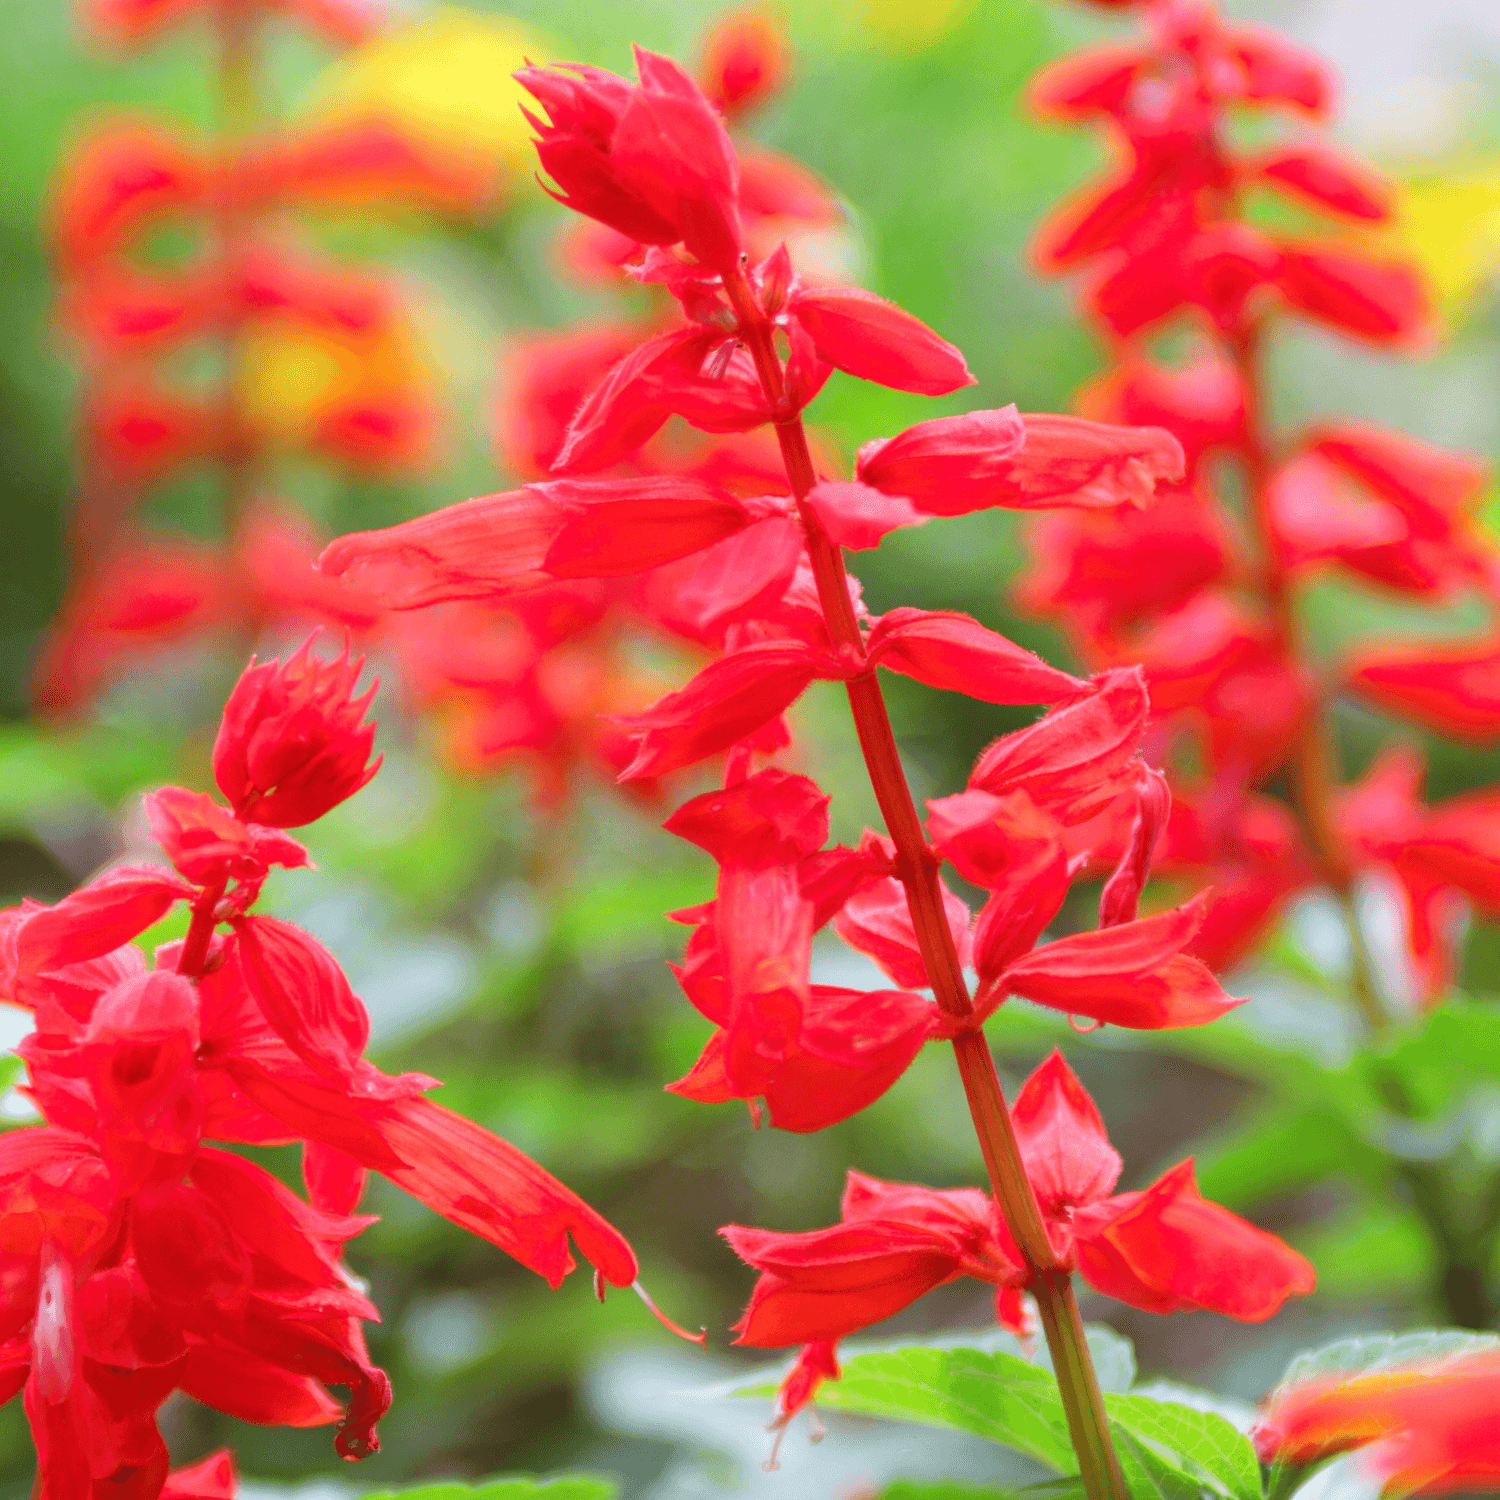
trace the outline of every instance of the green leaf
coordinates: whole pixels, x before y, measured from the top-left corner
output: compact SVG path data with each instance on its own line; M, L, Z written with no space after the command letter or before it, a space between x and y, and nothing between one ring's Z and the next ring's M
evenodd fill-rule
M1360 1137L1341 1113L1316 1103L1298 1108L1275 1098L1247 1119L1234 1134L1211 1143L1198 1153L1198 1182L1204 1197L1236 1209L1279 1193L1300 1189L1330 1177L1356 1172L1370 1180L1383 1180L1388 1171L1382 1154Z
M1196 1475L1181 1456L1153 1445L1112 1423L1112 1430L1116 1451L1127 1490L1133 1500L1204 1500L1205 1496L1223 1494L1216 1486L1210 1486Z
M474 1487L459 1483L446 1483L423 1486L397 1491L380 1491L364 1496L361 1500L614 1500L620 1491L613 1480L595 1476L577 1475L540 1478L525 1476L503 1477Z
M1297 1355L1289 1364L1272 1394L1312 1379L1334 1375L1357 1375L1417 1363L1439 1363L1500 1347L1500 1335L1451 1328L1419 1330L1401 1334L1383 1332L1345 1338Z
M1258 1500L1262 1492L1259 1463L1248 1438L1218 1413L1143 1395L1107 1394L1104 1402L1117 1438L1122 1431L1135 1441L1128 1445L1141 1459L1151 1458L1152 1478L1166 1495L1173 1491L1161 1482L1185 1483L1196 1494L1206 1486L1216 1494L1238 1500Z
M907 1420L969 1432L1027 1455L1064 1475L1077 1470L1057 1385L1051 1373L1012 1354L968 1348L941 1349L928 1346L911 1346L857 1355L844 1361L842 1380L824 1386L817 1399L823 1408L872 1416Z

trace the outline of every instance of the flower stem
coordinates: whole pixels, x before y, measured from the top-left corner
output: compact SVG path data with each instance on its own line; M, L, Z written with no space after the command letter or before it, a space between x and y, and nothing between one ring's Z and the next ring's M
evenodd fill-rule
M226 881L220 881L202 889L192 904L189 929L178 961L177 972L184 977L194 980L202 975L217 924L216 911L225 889Z
M982 1032L976 1027L954 1038L953 1049L997 1205L1028 1267L1028 1288L1038 1303L1088 1500L1128 1500L1068 1272L1058 1261L1025 1169L992 1055ZM900 759L875 669L869 666L846 683L854 723L876 798L897 851L896 874L903 884L926 971L939 1007L950 1017L963 1021L974 1009L943 906L937 857L927 843ZM864 645L847 585L841 550L828 536L807 498L817 481L800 413L789 406L772 327L742 270L725 278L725 288L739 320L739 335L753 357L764 393L773 410L776 434L799 513L827 627L834 644L864 660Z

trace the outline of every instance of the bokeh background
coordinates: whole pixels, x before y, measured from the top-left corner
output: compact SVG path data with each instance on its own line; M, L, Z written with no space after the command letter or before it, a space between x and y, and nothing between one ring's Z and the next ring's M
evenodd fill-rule
M351 1251L386 1319L371 1341L397 1388L380 1455L355 1472L340 1466L325 1433L244 1428L184 1401L163 1418L178 1463L229 1440L252 1482L353 1495L432 1478L583 1467L621 1475L628 1495L844 1494L898 1472L998 1474L994 1457L958 1442L845 1421L815 1457L794 1433L781 1474L763 1475L765 1407L721 1395L737 1364L726 1333L752 1281L713 1232L731 1220L800 1229L828 1221L846 1166L946 1185L978 1181L982 1170L949 1061L936 1049L864 1115L813 1137L754 1131L740 1107L702 1108L661 1092L695 1057L705 1030L664 967L682 934L661 915L711 894L709 861L656 828L666 808L631 804L585 770L562 803L540 810L533 766L456 766L442 716L407 713L398 664L377 656L383 772L355 799L307 832L319 870L274 876L273 909L306 924L339 954L373 1015L376 1060L444 1078L443 1100L519 1144L597 1205L633 1239L651 1293L680 1320L710 1328L710 1354L675 1345L628 1296L597 1306L579 1277L558 1292L377 1181L368 1207L383 1218ZM964 349L980 384L938 404L835 376L810 412L836 450L965 405L1063 410L1101 356L1070 316L1070 289L1031 276L1024 249L1039 214L1098 164L1095 140L1028 119L1019 95L1038 64L1113 27L1103 13L1050 0L818 0L785 9L795 61L791 83L749 123L751 135L804 161L838 193L847 219L823 248L851 277L906 306ZM205 787L216 712L248 649L281 650L296 636L212 631L130 658L90 701L63 715L36 710L35 663L70 576L69 518L79 484L78 355L57 329L48 193L70 144L103 113L149 109L210 130L216 89L207 36L190 28L128 57L90 49L61 0L10 0L0 75L0 897L54 899L142 838L133 794L167 780ZM311 240L395 278L408 313L388 357L417 372L439 418L432 453L394 478L300 456L277 463L275 485L324 535L390 523L511 482L494 446L505 352L520 335L630 308L630 293L560 275L558 241L567 217L537 189L509 68L562 56L627 71L631 40L691 60L719 9L703 0L522 0L504 7L393 5L387 33L341 56L286 27L270 36L263 79L271 112L294 123L377 109L464 147L493 175L496 199L473 214L389 213L379 201L305 222ZM1500 13L1489 0L1232 0L1230 13L1276 25L1330 56L1346 81L1342 135L1404 183L1401 215L1380 233L1423 261L1445 308L1446 341L1420 358L1387 359L1302 331L1278 339L1271 364L1278 421L1347 411L1500 458ZM1206 1184L1314 1257L1321 1290L1260 1330L1201 1315L1151 1321L1092 1294L1084 1311L1134 1339L1141 1368L1254 1399L1296 1347L1341 1330L1436 1321L1429 1251L1406 1206L1335 1176L1292 1194L1238 1170L1227 1144L1259 1105L1254 1085L1190 1043L1084 1040L1019 1006L993 1028L1008 1087L1060 1038L1107 1117L1133 1187L1194 1149ZM989 512L894 536L860 568L870 606L960 607L1059 661L1062 642L1009 603L1025 560L1011 516ZM1334 1064L1348 1045L1346 1013L1321 993L1343 964L1337 923L1313 898L1289 914L1270 965L1228 984L1257 998L1258 1025ZM919 796L955 789L982 744L1020 717L899 680L891 702ZM854 837L874 812L837 693L829 688L799 706L803 766L835 792L835 836ZM248 377L269 411L295 406L320 379L318 349L261 349ZM1345 589L1313 601L1321 650L1399 620L1389 603ZM149 524L210 541L219 523L211 474L154 497ZM973 1286L944 1289L895 1322L892 1333L983 1326L988 1297ZM1500 780L1500 757L1433 746L1433 795ZM30 1450L18 1402L0 1414L0 1487L19 1497L29 1484ZM1500 989L1500 939L1475 933L1463 985L1478 998ZM625 643L632 670L679 674L688 660L654 642ZM1355 765L1374 746L1373 730L1351 715L1341 727ZM848 953L820 956L826 980L854 972ZM1473 622L1453 613L1422 628L1458 632Z

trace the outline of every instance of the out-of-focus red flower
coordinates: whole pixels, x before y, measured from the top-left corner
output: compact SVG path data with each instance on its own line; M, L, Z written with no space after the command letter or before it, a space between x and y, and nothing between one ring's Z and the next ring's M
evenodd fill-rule
M754 109L785 87L790 73L792 58L784 27L776 15L766 8L747 7L729 12L716 21L704 41L701 81L709 100L731 120Z
M1493 1489L1500 1480L1500 1438L1493 1419L1500 1397L1500 1362L1493 1353L1481 1352L1442 1360L1421 1361L1350 1374L1331 1373L1283 1386L1273 1393L1253 1436L1263 1462L1308 1465L1337 1452L1368 1446L1367 1465L1393 1493L1433 1496Z
M311 655L316 632L285 662L250 663L227 701L213 753L214 779L240 819L277 827L297 827L315 820L362 788L377 772L380 761L369 762L376 726L361 722L377 689L373 686L359 699L353 696L364 659L326 661Z

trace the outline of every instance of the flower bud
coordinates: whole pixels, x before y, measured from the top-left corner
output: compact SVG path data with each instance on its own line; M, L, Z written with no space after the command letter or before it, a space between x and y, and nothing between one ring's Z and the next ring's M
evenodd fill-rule
M351 696L364 659L326 662L310 655L314 634L287 662L250 663L229 697L214 748L213 767L216 783L241 821L279 827L296 827L312 822L363 787L374 775L381 761L368 762L376 725L361 723L375 689L356 699Z

